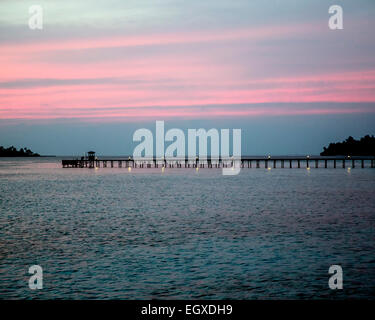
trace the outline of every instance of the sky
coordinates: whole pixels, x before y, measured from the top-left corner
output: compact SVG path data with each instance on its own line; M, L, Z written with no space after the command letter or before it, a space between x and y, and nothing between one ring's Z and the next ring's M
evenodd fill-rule
M318 154L328 142L340 141L351 135L357 138L366 134L375 134L375 41L373 35L375 28L375 2L371 0L348 1L302 0L214 0L148 0L86 0L43 1L1 0L0 9L0 145L22 147L26 146L41 154L79 155L91 148L104 155L130 155L135 145L132 141L133 132L140 128L154 128L156 120L164 120L167 128L238 128L242 129L243 154L253 155L270 154ZM333 3L343 7L343 30L330 30L328 9ZM29 29L29 7L37 3L43 8L43 30Z

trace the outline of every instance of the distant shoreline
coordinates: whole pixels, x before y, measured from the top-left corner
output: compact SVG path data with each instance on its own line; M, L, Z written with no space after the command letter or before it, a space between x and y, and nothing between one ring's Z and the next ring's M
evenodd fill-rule
M312 154L307 156L307 155L298 154L296 155L293 154L289 155L271 155L273 156L265 155L247 155L240 157L244 159L250 158L262 160L267 159L271 160L278 159L283 159L287 160L292 159L296 159L305 160L306 158L311 159L344 159L342 158L351 159L366 159L370 160L375 158L375 156L369 155L353 155L355 156L339 155L328 156L314 155ZM0 158L69 158L69 159L73 158L78 160L83 156L73 155L49 155L27 156L6 156L0 155ZM133 159L133 156L124 156L98 155L96 160L129 160L129 158ZM206 158L210 160L210 155Z
M0 158L43 158L58 157L55 155L29 155L31 156L23 155L18 155L20 156L16 155L10 156L4 155L0 155Z

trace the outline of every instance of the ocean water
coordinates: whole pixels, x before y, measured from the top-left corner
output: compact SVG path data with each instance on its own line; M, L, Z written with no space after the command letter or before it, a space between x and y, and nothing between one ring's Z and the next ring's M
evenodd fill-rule
M160 169L140 169L129 172L126 168L76 169L62 169L59 158L13 159L0 159L0 299L259 299L375 299L375 168L333 169L242 169L238 176L222 176L219 169L166 169L163 174ZM330 265L341 265L343 272L343 290L330 290L328 284ZM28 268L35 264L43 267L43 290L30 290Z

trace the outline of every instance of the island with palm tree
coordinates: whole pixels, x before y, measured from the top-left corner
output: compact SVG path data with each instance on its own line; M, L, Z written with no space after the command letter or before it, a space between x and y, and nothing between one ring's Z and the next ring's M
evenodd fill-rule
M329 144L328 148L324 147L322 152L319 154L322 156L336 156L340 155L359 156L375 156L375 137L373 136L367 135L357 140L350 136L345 140L341 142L333 143Z
M2 146L0 146L0 157L37 157L41 156L37 153L32 152L31 150L25 147L18 150L13 146L8 147L10 148L5 148Z

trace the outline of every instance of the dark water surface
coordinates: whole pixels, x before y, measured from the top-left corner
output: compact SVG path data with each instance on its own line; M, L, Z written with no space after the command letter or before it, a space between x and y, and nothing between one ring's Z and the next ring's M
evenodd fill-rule
M243 169L238 176L222 176L219 169L168 169L163 173L158 169L140 169L130 172L126 169L62 169L58 158L36 159L0 159L0 298L129 299L177 298L236 299L310 299L375 298L375 169L361 169ZM331 291L328 286L328 268L334 264L342 265L344 275L344 290ZM44 289L32 291L28 286L28 268L35 264L42 266L44 273Z

